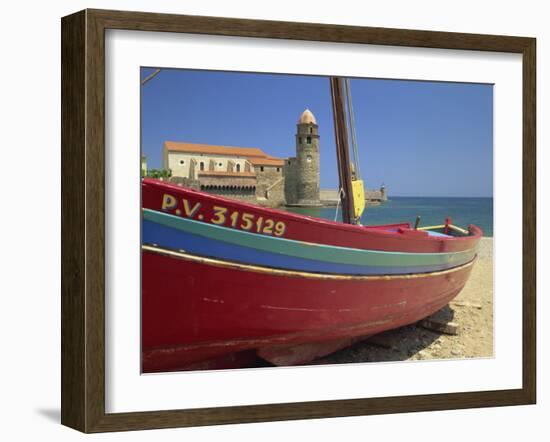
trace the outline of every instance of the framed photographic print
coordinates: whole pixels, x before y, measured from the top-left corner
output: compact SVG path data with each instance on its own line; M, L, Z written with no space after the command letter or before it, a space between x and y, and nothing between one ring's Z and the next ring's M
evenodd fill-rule
M535 306L535 40L531 38L94 10L85 10L62 19L62 423L85 432L95 432L528 404L536 402Z

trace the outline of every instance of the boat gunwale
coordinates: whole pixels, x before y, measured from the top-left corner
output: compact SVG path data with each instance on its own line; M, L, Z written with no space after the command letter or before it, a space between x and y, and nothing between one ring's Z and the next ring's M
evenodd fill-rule
M462 264L470 260L476 252L477 244L466 250L451 252L415 252L385 251L353 248L308 242L292 239L261 235L224 226L220 226L149 209L142 209L144 220L189 234L206 238L213 241L221 242L262 252L302 259L311 259L322 262L343 265L355 265L379 267L409 267L421 264L427 266L446 265L450 267ZM172 247L168 244L162 244L156 246L176 250L180 247ZM309 256L312 252L316 252L316 257ZM150 243L156 241L146 241Z
M354 275L338 274L318 273L265 267L251 264L246 264L191 254L184 251L178 251L159 247L152 245L142 245L142 251L148 252L186 261L189 261L219 267L264 274L269 274L278 276L322 280L375 281L384 281L404 279L415 279L440 276L446 274L450 274L472 266L475 262L477 258L477 252L472 260L464 264L447 269L430 272L406 274L378 275Z

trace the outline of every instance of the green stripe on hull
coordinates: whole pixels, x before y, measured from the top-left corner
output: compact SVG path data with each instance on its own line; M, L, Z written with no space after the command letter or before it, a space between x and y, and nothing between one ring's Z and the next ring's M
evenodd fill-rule
M257 234L197 221L143 208L143 215L145 219L168 227L215 240L273 253L307 259L311 259L333 263L384 267L393 266L406 266L459 265L471 260L475 255L475 249L461 252L439 253L417 253L380 251L356 249L309 243Z

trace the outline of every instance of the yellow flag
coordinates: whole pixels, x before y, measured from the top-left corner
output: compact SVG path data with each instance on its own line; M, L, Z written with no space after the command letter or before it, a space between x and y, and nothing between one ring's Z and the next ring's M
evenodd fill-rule
M365 197L363 181L361 180L353 180L352 183L353 197L355 218L358 219L360 218L365 208Z

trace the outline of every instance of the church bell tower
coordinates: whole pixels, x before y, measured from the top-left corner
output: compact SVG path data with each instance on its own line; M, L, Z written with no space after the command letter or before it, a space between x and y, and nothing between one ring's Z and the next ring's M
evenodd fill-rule
M318 126L314 114L307 108L301 115L297 123L296 144L296 187L297 205L310 206L320 206L320 152Z

